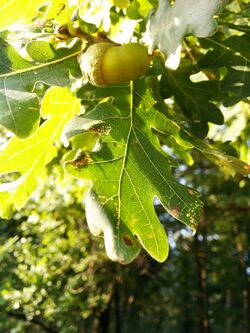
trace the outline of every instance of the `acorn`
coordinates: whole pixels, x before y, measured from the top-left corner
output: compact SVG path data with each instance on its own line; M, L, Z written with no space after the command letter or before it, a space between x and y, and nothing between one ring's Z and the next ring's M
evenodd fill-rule
M81 69L83 74L92 85L99 87L106 87L106 86L118 83L137 79L143 75L148 70L150 63L150 58L145 47L137 43L132 43L120 45L109 42L99 42L101 43L96 43L89 47L86 52L82 56L80 63Z

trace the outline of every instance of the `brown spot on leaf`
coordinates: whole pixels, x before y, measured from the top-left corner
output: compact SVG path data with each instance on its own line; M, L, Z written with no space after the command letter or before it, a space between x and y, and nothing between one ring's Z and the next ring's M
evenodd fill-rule
M194 195L195 193L195 191L193 189L189 188L187 189L189 190L187 190L190 195Z
M176 206L176 207L170 209L169 212L171 215L177 218L179 217L180 211L180 207Z
M249 173L250 173L250 165L245 164L244 167L245 170Z
M102 135L107 135L109 134L111 130L111 126L106 124L105 125L101 125L94 127L92 127L87 131L92 132Z
M86 153L82 154L70 163L76 168L80 168L91 163L92 161L92 160L88 154Z
M134 146L136 147L134 148L139 148L140 146L140 144L138 140L136 140Z
M100 133L101 131L101 129L100 128L92 127L89 129L89 132Z
M126 245L129 246L133 246L134 245L132 241L129 236L125 234L124 236L123 234L123 239Z

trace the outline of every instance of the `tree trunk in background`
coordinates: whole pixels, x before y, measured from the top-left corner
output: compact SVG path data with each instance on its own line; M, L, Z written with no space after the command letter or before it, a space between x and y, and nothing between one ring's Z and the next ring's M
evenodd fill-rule
M225 306L227 312L227 316L225 322L225 333L232 333L231 330L232 320L230 316L229 316L232 305L232 293L231 289L227 289L226 291L226 295Z
M203 213L200 223L199 228L195 237L195 248L196 259L198 278L198 286L199 294L198 299L199 323L199 333L210 333L209 321L208 310L209 305L208 298L208 277L206 265L207 260L206 245L206 227L205 216Z
M101 311L96 311L95 319L94 320L92 333L108 333L109 328L110 314L110 301L107 307L104 311L100 312Z
M121 333L121 328L120 305L120 290L118 282L115 286L114 294L115 312L115 333Z
M233 234L236 248L239 260L239 265L242 271L243 276L244 280L244 289L242 290L243 300L243 305L246 316L246 333L250 333L250 281L249 277L247 273L247 270L249 263L246 262L244 256L248 254L248 259L250 254L249 236L250 228L249 223L247 223L246 232L247 244L248 244L246 249L244 249L244 245L242 241L238 224L234 223L233 226Z
M99 329L100 323L99 322L99 318L97 315L94 320L93 327L93 333L99 333Z
M186 292L184 292L183 297L183 304L184 308L183 315L183 326L181 330L181 333L192 333L192 323L190 314L191 310L191 306L192 306L191 302L187 301L190 299L190 293L187 292L186 289L185 290Z

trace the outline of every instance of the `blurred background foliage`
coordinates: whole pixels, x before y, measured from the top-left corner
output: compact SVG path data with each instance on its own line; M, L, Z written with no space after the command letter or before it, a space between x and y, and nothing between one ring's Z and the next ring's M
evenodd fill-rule
M213 165L201 159L191 167L181 166L174 171L180 180L199 188L205 203L204 213L196 235L168 215L161 206L156 204L155 208L169 236L171 250L168 260L162 264L155 262L143 252L132 264L125 266L111 262L106 257L102 241L91 236L86 225L82 200L83 186L76 181L62 179L62 172L56 159L50 165L48 171L48 182L36 192L26 208L14 215L13 220L0 221L0 259L1 263L0 280L0 332L20 333L29 332L56 332L60 333L77 332L103 332L126 333L132 330L136 332L160 332L201 333L205 332L242 333L249 332L250 284L250 225L249 188L243 184L247 180L242 178L228 179Z
M204 204L204 211L196 235L166 213L158 203L154 207L168 234L171 248L168 260L161 265L142 252L134 262L125 267L109 261L106 257L102 240L91 236L85 221L83 196L88 187L81 182L65 177L59 162L64 152L51 162L47 169L47 181L38 188L27 205L10 220L0 220L0 333L123 333L134 332L161 333L165 332L186 333L250 333L250 192L249 179L240 176L230 178L196 151L191 153L177 150L175 143L161 137L163 144L173 156L181 162L174 172L179 181L200 190ZM207 138L229 153L249 162L249 98L245 98L239 104L222 109L225 120L224 126L210 125ZM219 17L220 31L227 37L233 34L230 24L238 24L247 29L250 7L247 1L233 0ZM199 57L196 38L187 37L183 51L183 59ZM140 0L129 2L128 18L137 18L143 14ZM178 105L169 98L167 106L169 114L185 122ZM224 68L216 68L205 73L212 78L224 77ZM119 12L112 6L111 17L112 24L125 15L121 8ZM0 144L4 145L7 132L1 128ZM146 1L147 6L156 5L156 1ZM138 24L138 34L146 28ZM89 23L85 28L93 29Z

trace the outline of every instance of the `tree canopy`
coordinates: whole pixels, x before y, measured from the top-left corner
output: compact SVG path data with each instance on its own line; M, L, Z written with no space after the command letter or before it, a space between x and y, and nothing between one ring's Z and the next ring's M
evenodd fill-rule
M137 332L250 333L250 232L249 181L250 29L249 24L250 8L248 0L236 1L150 0L60 1L34 0L25 4L19 1L0 2L0 254L0 332L21 333L30 332L125 333L133 330ZM136 80L101 87L93 86L82 73L80 66L82 56L91 45L104 42L119 45L135 42L145 46L150 56L150 69Z

